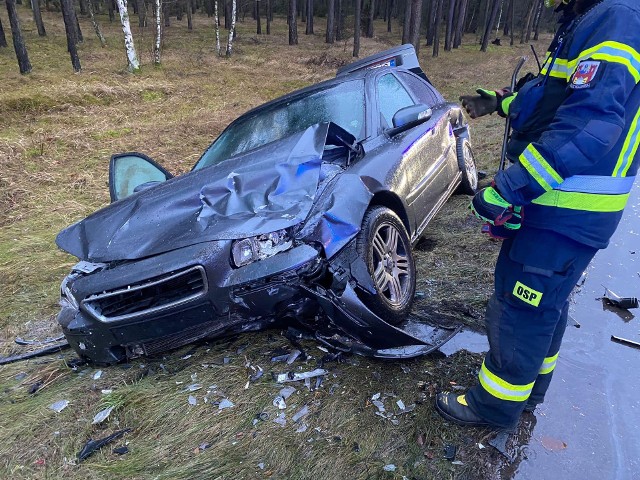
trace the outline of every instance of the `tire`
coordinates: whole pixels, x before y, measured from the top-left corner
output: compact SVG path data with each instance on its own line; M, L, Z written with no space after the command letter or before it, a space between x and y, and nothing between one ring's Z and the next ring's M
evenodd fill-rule
M410 240L404 225L396 213L388 208L380 206L374 206L369 208L365 214L361 230L358 235L356 244L358 253L365 261L369 273L375 286L376 294L364 294L361 299L366 306L385 321L393 325L397 325L406 319L412 309L416 285L416 269Z
M473 195L477 192L478 182L478 173L472 149L469 140L466 138L456 138L456 152L459 170L462 172L461 184L458 190L458 193L469 195Z

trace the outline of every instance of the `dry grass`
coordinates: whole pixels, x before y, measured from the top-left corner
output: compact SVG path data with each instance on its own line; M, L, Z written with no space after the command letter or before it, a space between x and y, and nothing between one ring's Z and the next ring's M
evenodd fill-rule
M454 383L471 386L481 357L462 352L449 358L429 357L401 363L358 358L328 365L330 372L321 388L312 392L299 385L287 408L288 423L285 429L270 421L251 425L257 412L277 413L271 402L279 389L268 374L245 390L247 363L278 372L285 369L268 361L273 350L290 345L278 332L263 332L199 347L189 359L181 360L187 349L159 358L108 368L100 380L93 380L93 367L69 368L70 354L0 367L0 478L294 478L477 478L488 462L499 475L494 456L475 445L487 432L467 431L443 423L432 408L433 393ZM301 34L299 47L286 45L286 23L277 18L271 36L255 36L251 22L241 23L233 58L216 58L211 20L197 14L194 32L186 31L186 21L176 22L167 30L162 68L150 67L151 31L134 31L144 70L137 75L126 74L119 27L99 15L109 45L101 50L86 19L81 19L86 42L79 48L83 71L73 75L66 50L62 22L56 14L44 12L48 38L38 38L28 10L21 12L24 33L34 69L29 76L19 76L12 49L0 49L0 354L14 352L13 337L41 338L58 333L55 318L59 282L75 259L57 250L53 241L58 230L108 203L107 168L111 153L138 149L176 172L186 172L211 140L232 120L247 109L300 87L331 77L337 67L350 61L351 43L323 44L322 24L313 38ZM419 274L417 311L432 315L454 315L474 327L480 327L481 313L492 286L492 267L499 245L479 235L477 223L466 213L467 198L455 197L436 218L417 252ZM506 85L515 58L528 49L501 47L480 55L471 42L434 60L424 46L420 54L421 63L436 86L451 100L482 85ZM494 116L474 123L472 138L480 169L494 173L502 134L502 121ZM111 454L111 445L77 466L74 457L88 438L100 438L126 426L134 430L113 445L128 443L130 453L122 457ZM420 400L414 413L398 417L398 426L375 415L369 399L376 392L387 394L385 404L392 410L398 398L408 405ZM361 57L398 43L397 31L389 35L381 22L375 26L381 36L362 40ZM308 431L299 434L289 418L303 405L309 405ZM217 384L209 402L228 397L236 406L222 412L202 400L205 390ZM453 465L440 457L445 443L457 444L463 465ZM118 406L103 425L91 425L92 416L107 405ZM197 406L188 405L185 384L202 383ZM322 354L312 342L304 346L313 357L297 368L312 369ZM47 406L59 399L69 399L70 405L58 415ZM230 356L230 364L217 365L215 358ZM382 471L389 462L399 467L395 473ZM40 381L41 389L29 395L29 387ZM101 395L101 389L113 389L112 395Z

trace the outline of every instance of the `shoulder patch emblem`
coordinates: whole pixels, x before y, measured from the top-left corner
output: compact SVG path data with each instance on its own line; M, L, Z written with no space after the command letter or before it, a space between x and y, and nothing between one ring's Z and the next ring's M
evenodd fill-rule
M574 89L580 89L589 88L594 80L600 66L600 61L587 60L579 63L576 70L573 75L571 80L570 87Z

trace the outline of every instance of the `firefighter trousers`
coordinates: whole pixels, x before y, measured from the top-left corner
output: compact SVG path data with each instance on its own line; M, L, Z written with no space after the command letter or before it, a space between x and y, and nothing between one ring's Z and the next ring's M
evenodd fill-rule
M548 230L537 229L523 225L514 237L503 242L495 270L495 290L488 304L485 318L489 347L479 374L479 384L469 390L466 399L471 409L478 415L497 427L514 428L528 401L537 404L543 401L555 367L568 316L568 298L577 282L595 254L597 249L574 241L564 236Z

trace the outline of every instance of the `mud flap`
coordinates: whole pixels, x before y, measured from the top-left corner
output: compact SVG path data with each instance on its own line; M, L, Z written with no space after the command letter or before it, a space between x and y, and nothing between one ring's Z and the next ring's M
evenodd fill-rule
M444 327L427 324L411 317L398 327L389 324L369 310L357 296L352 286L348 283L343 293L339 296L330 290L305 288L311 294L315 297L323 310L331 319L334 325L349 337L324 337L318 334L317 338L335 347L342 347L359 354L382 358L409 358L427 354L437 349L456 335L461 327Z

